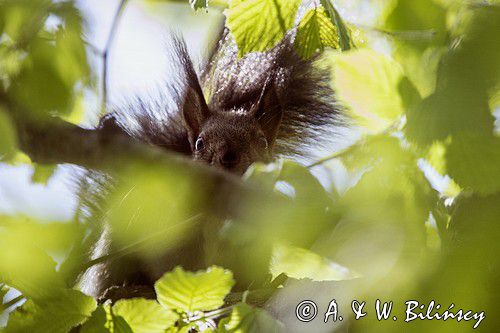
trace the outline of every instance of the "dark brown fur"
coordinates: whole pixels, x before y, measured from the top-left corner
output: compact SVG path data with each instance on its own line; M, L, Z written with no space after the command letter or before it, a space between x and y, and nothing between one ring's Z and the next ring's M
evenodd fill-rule
M269 161L277 156L290 156L305 155L311 144L317 145L329 128L340 123L340 107L336 102L330 83L329 72L317 68L315 59L305 60L298 56L293 47L294 33L290 32L284 40L267 53L251 53L238 60L236 47L229 33L224 33L212 58L202 70L201 79L197 75L184 43L180 38L174 38L173 46L175 57L181 71L176 84L166 89L175 96L175 107L168 106L162 101L145 101L139 98L114 113L119 126L130 135L157 146L191 156L195 159L238 173L244 172L249 165L256 161ZM200 136L204 142L204 149L196 152L195 143ZM229 157L228 163L224 163L225 157Z
M228 33L224 33L212 58L202 70L200 80L194 68L183 41L175 37L173 46L180 70L178 82L173 87L167 87L166 91L174 96L175 104L169 104L162 100L144 100L139 98L102 119L100 126L123 131L135 138L156 146L190 156L194 159L241 175L253 162L260 161L268 162L278 156L291 156L304 155L310 144L317 145L326 131L339 123L339 106L335 103L334 93L330 87L330 74L315 67L315 59L303 60L294 52L293 41L294 35L291 31L284 40L267 53L252 53L238 60L236 46ZM112 285L120 285L126 282L152 284L152 279L142 270L141 263L133 260L94 267L86 273L83 279L84 289L91 294L99 296ZM100 239L96 241L101 253L94 252L92 257L101 256L110 250L108 227L104 227L104 231L96 232ZM200 244L201 240L195 237L191 243Z

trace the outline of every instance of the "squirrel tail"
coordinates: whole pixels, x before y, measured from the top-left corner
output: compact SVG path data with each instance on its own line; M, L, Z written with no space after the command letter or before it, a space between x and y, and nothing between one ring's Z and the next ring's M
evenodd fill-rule
M268 51L250 53L241 58L238 57L238 49L233 39L226 29L213 56L203 69L202 76L202 86L208 98L210 107L223 110L238 107L244 107L253 101L258 100L263 88L271 81L278 96L283 114L281 125L276 139L275 152L280 155L287 156L304 156L311 146L317 147L318 143L327 143L331 133L332 129L344 124L343 109L336 99L334 91L331 86L331 71L322 66L320 55L309 59L304 59L297 54L294 47L295 31L290 31L281 42Z

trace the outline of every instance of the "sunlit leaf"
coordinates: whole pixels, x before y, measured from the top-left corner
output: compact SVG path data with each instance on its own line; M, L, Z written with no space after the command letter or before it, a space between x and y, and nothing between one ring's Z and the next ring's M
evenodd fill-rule
M17 138L16 132L12 123L10 119L0 106L0 161L6 161L14 157L17 144Z
M341 159L349 169L360 173L359 179L339 200L338 204L344 213L334 232L320 244L316 244L315 251L333 258L336 262L345 265L366 277L379 277L389 273L399 262L405 271L416 271L418 267L414 260L426 243L425 224L437 199L437 192L433 190L418 166L418 155L397 138L379 135L348 151ZM400 283L410 283L401 277Z
M35 34L42 28L44 21L48 14L48 10L51 4L51 0L33 0L29 1L23 0L4 0L0 5L1 6L0 15L0 35L4 33L17 43L24 43L32 37L30 34Z
M32 181L36 183L40 183L41 184L46 185L50 178L54 173L56 169L57 166L53 165L43 165L35 164L34 172L32 176Z
M402 66L406 74L422 96L426 96L432 92L434 88L436 77L435 72L447 37L446 24L446 11L442 4L434 0L409 1L405 0L397 0L384 25L384 29L394 33L392 40L394 47L394 57Z
M167 273L159 280L155 284L155 288L160 304L169 309L191 313L198 311L204 311L216 309L223 305L225 296L229 293L234 283L232 273L219 267L214 266L205 271L201 271L194 273L185 271L180 267L175 268L172 272Z
M273 250L273 256L271 260L270 269L271 273L275 277L284 272L288 277L298 279L309 279L315 281L339 281L352 279L359 276L347 268L336 263L309 250L281 244L277 244Z
M298 26L297 35L295 41L295 46L299 54L306 59L309 58L319 51L323 51L326 47L330 47L336 49L340 47L338 33L336 28L327 15L325 10L322 6L309 10L304 16Z
M349 28L345 23L338 12L333 5L331 0L320 0L321 5L325 8L328 16L337 29L338 33L340 49L344 50L348 50L354 47L355 45L351 36L351 32Z
M256 163L252 164L247 170L244 175L243 178L247 181L253 182L258 184L264 188L270 189L274 188L274 186L281 172L282 164L281 160L270 164Z
M219 331L225 333L254 333L267 332L272 333L283 332L285 331L285 327L264 310L252 307L246 304L241 303L234 308L230 317L222 320L219 324Z
M82 325L81 330L82 333L134 333L130 325L126 322L124 318L120 316L116 316L113 312L111 305L108 303L104 303L106 304L100 306L92 313L92 317Z
M4 297L8 291L8 287L3 284L0 283L0 303L2 302Z
M104 304L106 305L101 305L93 312L91 317L84 323L80 329L81 333L108 333L113 332L113 326L111 322L112 315L110 312L110 305Z
M196 177L187 178L187 173L172 168L166 173L165 168L157 166L148 166L142 165L132 165L120 175L118 184L106 198L104 202L108 208L108 221L114 228L113 236L118 246L123 247L140 243L145 245L137 248L143 256L156 256L167 251L190 237L193 233L198 221L195 217L197 213L196 209L200 203L200 193L192 190Z
M338 97L348 105L349 112L359 125L370 131L379 132L392 124L404 113L405 107L409 102L404 98L410 94L400 94L400 88L407 88L405 78L399 65L384 55L368 50L357 50L351 52L339 54L335 59L335 71L334 80Z
M74 101L74 94L77 84L88 84L90 80L90 70L88 65L84 43L81 37L82 31L80 14L70 2L58 2L47 8L47 1L37 1L33 2L21 1L16 7L19 12L27 15L26 20L37 24L26 24L30 29L22 30L28 33L20 43L20 47L29 47L29 51L24 58L21 68L7 91L28 111L34 115L45 117L48 113L54 112L61 115L68 114ZM61 21L57 26L48 30L40 30L50 12ZM42 15L38 12L42 3L46 11ZM37 27L32 32L31 27Z
M272 47L285 36L286 32L292 28L295 21L296 14L299 6L302 1L298 0L232 0L228 9L224 12L227 18L227 25L235 39L239 52L239 56L243 56L249 52L260 51L266 51Z
M408 115L408 136L421 144L428 144L435 140L442 140L451 134L459 134L463 132L480 134L487 133L492 133L494 126L494 119L489 108L489 101L488 92L498 84L500 75L500 48L492 31L500 31L500 9L496 8L474 10L474 14L465 28L460 45L456 48L452 49L444 56L440 66L438 78L438 89L435 94L424 100L421 106L411 111ZM426 131L419 130L424 127Z
M462 188L471 189L483 194L491 194L500 191L500 175L499 171L500 161L500 138L491 136L475 135L458 135L454 136L446 152L446 169L448 173Z
M72 328L82 323L89 318L96 307L96 301L92 298L83 294L79 291L67 289L59 297L44 301L35 303L29 300L20 308L11 314L9 322L5 330L6 333L21 333L25 332L48 333L67 333Z
M56 264L44 251L30 243L21 243L19 238L4 231L0 232L1 241L0 245L0 280L17 289L27 296L37 299L44 299L52 297L60 291L60 289L66 287L62 278L55 270ZM2 222L3 217L0 217L0 222Z
M82 236L82 228L78 224L65 222L40 222L34 219L18 216L12 217L0 216L0 226L3 226L9 238L16 239L23 244L29 244L43 250L50 252L63 253L69 250L75 241Z
M191 6L194 10L201 9L206 9L208 6L208 0L189 0L189 2Z
M129 300L121 300L113 305L113 315L122 317L132 329L136 333L162 333L169 327L173 326L178 319L178 315L164 308L159 304L156 301L143 299L133 299Z

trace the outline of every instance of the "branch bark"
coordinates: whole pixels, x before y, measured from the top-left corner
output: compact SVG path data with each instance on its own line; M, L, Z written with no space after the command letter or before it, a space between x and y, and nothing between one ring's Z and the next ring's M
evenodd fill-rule
M39 119L31 117L31 113L19 106L0 91L0 103L7 111L16 126L20 150L27 154L33 162L43 164L62 164L67 163L107 172L113 172L134 162L141 162L147 164L158 164L176 168L189 170L193 175L210 182L214 180L217 185L224 184L231 188L242 189L243 185L240 178L222 171L197 163L177 153L164 150L139 141L129 136L122 131L107 127L88 129L80 127L55 117Z

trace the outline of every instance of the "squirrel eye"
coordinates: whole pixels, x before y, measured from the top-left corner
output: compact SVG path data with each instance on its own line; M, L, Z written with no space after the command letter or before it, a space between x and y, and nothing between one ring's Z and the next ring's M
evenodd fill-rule
M204 147L204 143L202 138L200 137L199 137L196 142L195 145L195 150L198 151L202 150Z
M259 140L259 142L264 149L268 149L268 142L266 138L264 137L260 137Z

